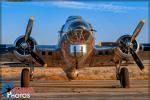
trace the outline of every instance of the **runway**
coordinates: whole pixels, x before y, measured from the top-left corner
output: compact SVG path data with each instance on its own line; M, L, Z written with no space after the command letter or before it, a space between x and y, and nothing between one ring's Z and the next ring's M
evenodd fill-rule
M119 81L113 80L74 80L70 81L62 80L52 80L50 81L35 81L31 82L30 86L33 87L35 93L31 95L31 100L149 100L150 98L150 92L149 94L150 85L148 80L130 80L131 84L130 88L125 89L120 87L120 85ZM19 81L13 81L13 82L15 85L16 86L20 86ZM7 81L3 81L2 84L3 86L3 83L7 83Z

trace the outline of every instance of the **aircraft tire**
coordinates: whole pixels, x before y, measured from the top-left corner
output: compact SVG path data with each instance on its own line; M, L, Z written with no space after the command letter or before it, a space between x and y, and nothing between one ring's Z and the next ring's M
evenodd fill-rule
M28 68L24 68L22 71L21 76L21 87L29 87L30 80L30 76L29 69Z
M120 79L121 87L124 88L129 88L130 86L129 77L129 73L127 68L121 68L120 75Z

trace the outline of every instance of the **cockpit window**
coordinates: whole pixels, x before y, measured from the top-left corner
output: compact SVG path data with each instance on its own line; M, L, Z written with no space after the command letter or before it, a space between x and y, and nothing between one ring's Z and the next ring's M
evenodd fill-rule
M82 27L86 29L84 30L89 30L89 25L86 23L82 21L79 21L71 23L70 28L73 29L77 27Z
M68 41L73 42L83 42L87 41L89 37L91 34L91 28L90 24L85 22L82 20L75 20L71 21L65 24L62 30L63 37L64 35L66 39L67 38Z
M70 43L75 42L73 43L77 42L76 43L78 42L83 43L87 41L90 35L90 32L84 29L80 28L75 28L77 29L74 29L70 31L66 34L65 35L68 41L72 42Z
M86 29L84 30L90 30L90 28L89 24L83 21L79 20L77 21L71 21L66 24L64 25L66 26L64 26L62 31L65 33L70 31L77 27L82 27Z

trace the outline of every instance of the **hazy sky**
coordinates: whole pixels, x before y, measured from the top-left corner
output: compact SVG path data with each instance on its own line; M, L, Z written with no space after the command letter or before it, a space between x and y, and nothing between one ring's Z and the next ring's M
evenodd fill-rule
M2 10L1 14L2 20L2 24L1 22L2 28L1 34L2 36L2 43L12 44L18 36L23 35L25 32L29 16L34 16L35 20L31 37L35 38L38 44L57 44L58 40L58 32L61 28L61 27L65 22L68 16L74 15L78 15L82 16L85 21L90 22L97 32L95 33L96 43L104 41L115 41L121 36L125 34L132 34L137 25L141 19L145 19L145 24L137 39L140 42L148 42L148 35L149 37L148 28L148 2L138 2L140 1L132 2L127 1L125 2L96 2L96 0L92 2L74 1L57 2L51 1L53 2L26 2L16 3L1 2Z

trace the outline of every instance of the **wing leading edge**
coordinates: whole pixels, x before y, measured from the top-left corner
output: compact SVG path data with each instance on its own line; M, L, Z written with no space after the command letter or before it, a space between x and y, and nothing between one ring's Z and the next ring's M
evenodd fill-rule
M103 42L98 45L95 45L93 52L93 54L89 62L90 62L89 66L93 67L108 66L114 66L116 61L122 59L124 61L123 64L123 65L127 65L133 63L134 63L134 61L131 56L126 57L120 56L119 56L117 52L118 52L117 48L118 49L117 43L113 42ZM147 60L149 60L150 58L150 43L142 43L141 45L140 43L140 47L139 50L138 55L141 59L142 61Z

